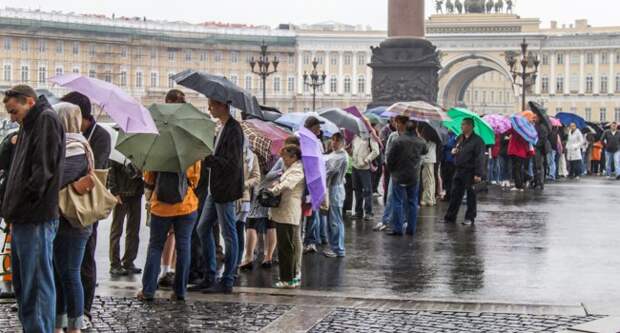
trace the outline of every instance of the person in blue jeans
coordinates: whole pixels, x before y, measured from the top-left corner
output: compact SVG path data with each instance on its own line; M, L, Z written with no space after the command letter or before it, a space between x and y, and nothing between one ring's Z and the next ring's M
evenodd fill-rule
M65 133L57 113L53 110L44 96L38 97L35 91L27 85L18 85L5 91L3 102L7 111L20 125L17 142L14 150L2 205L2 215L11 226L12 272L15 295L18 307L18 315L24 332L53 332L56 312L56 290L54 280L53 259L53 242L58 229L59 219L59 194L65 155Z
M422 160L422 156L428 153L428 149L425 141L416 135L416 123L400 118L396 121L399 132L403 133L394 142L387 157L388 165L392 179L392 198L393 202L391 223L392 221L392 230L387 234L394 236L402 236L404 220L403 209L408 207L407 228L406 233L410 235L414 234L416 230L418 205L418 198L420 182L420 171ZM407 198L406 207L404 201L405 195Z
M326 163L327 183L329 190L329 210L327 226L327 232L329 239L330 249L323 252L326 257L345 257L345 252L344 244L345 234L344 223L342 213L342 209L344 205L345 193L345 188L344 186L346 171L348 167L348 155L345 149L344 137L339 133L335 133L331 139L332 153L326 156Z
M173 227L175 235L175 245L177 256L173 286L172 300L179 301L185 301L190 270L191 254L191 236L197 217L197 212L199 201L195 191L200 179L201 161L196 161L185 173L185 177L189 185L186 189L186 193L181 193L181 188L174 188L165 184L171 184L162 180L173 176L182 177L184 173L166 173L146 172L144 178L147 200L150 200L151 207L150 236L146 260L142 278L143 289L138 295L138 299L145 301L153 301L158 285L158 279L161 269L160 264L163 250L169 230ZM179 183L178 179L172 183Z
M243 151L244 135L240 124L231 116L229 104L225 101L218 101L214 99L209 99L209 110L212 116L220 121L221 127L217 136L214 153L204 160L204 165L210 169L209 190L197 230L201 240L205 260L207 264L205 277L191 290L200 290L205 293L231 293L235 280L235 276L238 263L238 240L235 211L235 202L243 197L244 188ZM225 248L224 271L219 281L216 280L217 266L215 244L215 238L220 236L213 234L213 226L218 223L224 239Z
M610 124L610 129L604 132L601 140L605 149L606 171L607 178L611 178L612 174L615 172L616 179L620 179L620 133L618 130L616 121ZM615 170L612 170L612 162L613 162Z

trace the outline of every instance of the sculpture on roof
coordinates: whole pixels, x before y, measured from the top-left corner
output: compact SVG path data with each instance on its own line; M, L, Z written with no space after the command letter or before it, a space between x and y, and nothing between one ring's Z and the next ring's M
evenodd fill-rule
M452 14L454 13L454 6L452 2L452 0L447 0L446 3L446 9L447 13Z
M495 4L495 13L501 13L503 12L503 8L504 4L502 0L497 0L497 2Z
M511 13L512 15L513 11L513 1L511 0L507 0L506 3L507 5L506 9L506 13Z
M455 2L455 6L458 12L458 14L462 14L463 12L463 5L461 1L462 0L456 0Z
M443 0L437 0L435 1L436 9L436 13L440 13L443 14Z
M486 4L486 13L491 13L494 7L494 1L492 0L488 0Z

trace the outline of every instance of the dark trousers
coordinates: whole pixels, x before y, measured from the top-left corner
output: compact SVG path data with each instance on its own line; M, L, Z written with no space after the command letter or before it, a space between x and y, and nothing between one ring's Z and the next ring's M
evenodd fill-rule
M593 174L599 174L601 171L601 161L599 160L592 160L591 163L591 169Z
M441 175L443 183L443 187L445 191L446 195L445 199L449 201L451 196L452 189L452 185L455 171L455 167L453 163L444 161L441 165Z
M515 187L519 189L523 189L525 180L524 178L525 176L525 164L527 160L519 157L513 156L512 157L513 171L513 175L515 182Z
M343 207L343 215L344 217L346 211L350 211L352 210L353 198L353 187L352 174L347 173L345 177L345 199Z
M384 207L387 203L387 202L389 191L388 193L390 178L390 173L386 165L384 165L383 168L383 177L384 175L383 182L383 189L384 193L383 197L383 201Z
M371 173L372 175L372 192L374 193L378 193L380 182L383 171L383 165L379 164L377 168L378 169Z
M84 289L84 313L87 317L92 318L91 313L92 306L94 299L97 280L97 272L95 256L97 240L97 234L98 222L93 225L92 233L88 239L81 267L81 278Z
M572 160L574 161L569 161L570 165L569 177L573 177L572 178L581 176L583 172L582 169L582 161L580 160Z
M299 226L279 223L276 223L277 242L279 265L279 271L280 281L287 282L291 282L297 275L299 255L301 248L301 244Z
M192 232L191 241L191 249L190 272L190 281L203 278L206 272L206 262L203 255L203 251L202 246L199 235L197 231L197 228L200 216L197 213L197 218ZM205 198L201 198L199 202L199 207L198 212L202 212L204 206ZM217 235L219 235L219 226Z
M477 215L477 204L476 193L473 187L473 180L474 176L473 172L464 170L456 170L452 185L452 191L449 206L445 216L445 220L451 222L455 222L465 193L467 193L467 210L464 219L474 221Z
M114 209L110 235L110 244L109 255L112 268L120 268L121 266L130 268L134 266L134 261L137 257L139 245L139 234L141 218L141 204L142 196L121 197L122 204L117 204ZM125 218L127 218L125 229L126 229L125 242L125 252L121 262L120 255L120 243L123 231L123 227L125 223Z
M534 175L535 183L539 186L544 184L545 174L544 161L545 163L545 156L546 154L542 151L537 149L536 151L536 155L534 157Z
M372 204L371 175L371 171L367 170L353 169L353 186L355 194L355 214L358 216L363 216L365 212L367 216L372 216Z

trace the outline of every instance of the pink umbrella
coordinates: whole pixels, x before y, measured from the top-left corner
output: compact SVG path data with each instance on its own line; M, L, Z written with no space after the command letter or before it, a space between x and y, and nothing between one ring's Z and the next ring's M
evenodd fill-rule
M493 129L496 134L502 134L508 132L512 127L510 119L501 115L494 114L490 115L483 116L483 120L487 122Z
M554 117L549 116L549 120L550 120L552 126L555 127L562 127L562 124L560 120Z
M50 82L54 83L81 93L86 96L94 103L100 106L121 129L126 133L146 133L159 134L156 126L148 110L135 99L120 88L113 84L93 78L87 77L73 73L61 75L50 78Z
M290 132L283 129L272 123L263 121L258 119L249 119L244 121L246 123L257 131L264 137L271 141L271 145L270 150L273 155L278 155L280 151L284 146L285 140L293 134Z

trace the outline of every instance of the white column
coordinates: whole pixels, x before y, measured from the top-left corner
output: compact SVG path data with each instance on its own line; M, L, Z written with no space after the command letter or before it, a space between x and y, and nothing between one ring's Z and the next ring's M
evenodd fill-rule
M372 69L370 66L366 65L366 94L370 95L372 92ZM372 55L371 51L366 54L367 58L367 63L371 62Z
M551 53L550 56L550 77L549 81L550 81L549 93L552 95L556 94L556 83L557 83L555 70L556 60L557 57L555 53Z
M324 54L324 65L326 77L327 82L326 80L324 87L323 85L324 94L326 94L326 95L330 93L330 85L329 85L331 73L330 70L330 53L331 52L327 51Z
M614 67L616 58L615 57L615 53L610 52L608 58L609 56L609 72L607 82L608 94L613 94L614 90L613 85L615 84L614 71Z
M579 84L579 94L582 95L585 93L585 79L586 81L585 74L585 53L582 52L580 55L580 65Z
M564 94L568 95L570 92L570 79L571 81L570 72L571 65L570 60L570 55L568 52L564 55L565 57L564 66L565 70L564 79Z
M600 54L601 53L597 52L594 55L594 67L593 88L593 93L595 94L599 94L600 92Z
M358 91L358 87L357 82L358 78L357 77L357 69L358 59L358 55L357 51L354 51L353 54L352 60L353 64L352 81L352 93L353 95L357 95Z
M304 54L303 50L299 50L298 53L297 58L297 78L296 82L297 86L297 94L303 94L303 58Z
M340 95L344 94L344 69L343 67L344 55L342 51L339 52L339 56L338 81L338 94L340 94Z

